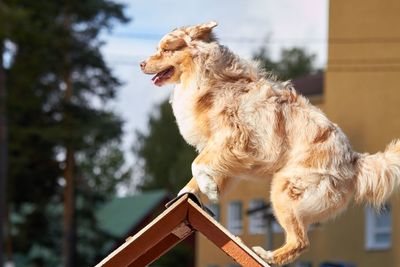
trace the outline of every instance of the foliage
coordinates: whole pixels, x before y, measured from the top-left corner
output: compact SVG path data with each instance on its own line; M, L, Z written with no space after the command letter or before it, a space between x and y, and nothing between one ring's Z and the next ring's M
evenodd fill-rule
M313 54L309 54L303 49L295 47L286 49L282 49L279 61L272 60L269 54L269 50L265 47L261 47L260 49L253 54L253 58L261 63L261 66L268 71L275 75L282 80L293 79L300 76L313 73L317 71L315 68L314 63L316 56Z
M165 255L158 259L158 260L151 264L151 266L157 267L158 266L166 266L183 267L192 266L193 264L193 257L194 253L193 248L182 242L181 242Z

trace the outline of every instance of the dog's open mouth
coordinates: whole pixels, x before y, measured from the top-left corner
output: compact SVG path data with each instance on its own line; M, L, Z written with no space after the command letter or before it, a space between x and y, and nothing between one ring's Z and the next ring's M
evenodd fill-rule
M157 73L152 79L155 85L160 86L166 81L170 78L171 78L174 73L174 67L172 66L162 71Z

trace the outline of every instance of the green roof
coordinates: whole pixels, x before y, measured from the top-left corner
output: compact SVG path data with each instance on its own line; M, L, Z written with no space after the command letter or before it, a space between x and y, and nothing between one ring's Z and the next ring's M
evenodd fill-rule
M115 198L107 203L96 212L96 217L100 228L109 234L117 238L125 237L128 231L138 224L147 215L167 196L167 192L164 190L158 190L156 191L150 191L127 197Z

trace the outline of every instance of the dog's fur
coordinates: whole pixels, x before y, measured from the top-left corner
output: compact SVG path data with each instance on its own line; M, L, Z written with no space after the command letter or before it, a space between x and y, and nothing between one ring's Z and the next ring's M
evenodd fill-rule
M143 72L147 74L156 74L170 68L169 76L158 80L157 85L168 83L177 84L171 98L172 107L181 133L185 140L197 149L199 154L192 164L193 179L179 192L205 193L211 201L216 201L237 178L272 180L271 200L275 215L286 234L286 243L280 248L274 251L266 251L260 247L252 248L268 262L275 264L284 264L292 261L310 245L307 236L307 228L310 224L331 218L344 209L353 197L358 201L366 201L378 207L384 202L400 184L400 141L392 142L383 153L378 153L373 155L356 153L352 150L347 138L339 127L333 123L317 108L311 105L307 99L297 93L289 82L279 82L267 76L256 64L242 60L225 47L217 43L212 33L212 28L216 26L215 21L195 26L179 28L166 35L160 42L156 53L141 64Z

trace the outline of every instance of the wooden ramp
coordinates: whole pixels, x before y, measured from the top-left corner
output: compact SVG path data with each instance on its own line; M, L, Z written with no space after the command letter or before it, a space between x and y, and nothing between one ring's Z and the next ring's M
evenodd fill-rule
M239 264L243 266L259 267L263 266L268 267L268 265L239 239L230 233L203 210L200 201L192 194L185 194L172 201L168 208L148 225L132 237L127 238L126 242L119 247L99 263L95 267L122 267L127 266L134 267L147 266L164 254L174 246L197 230L200 232Z

